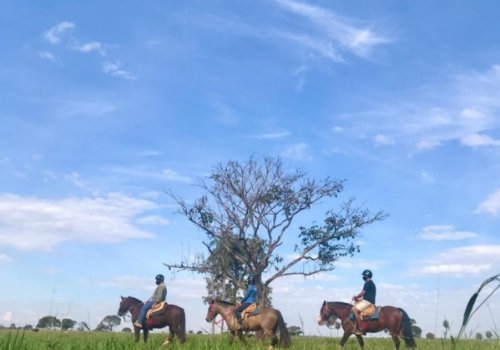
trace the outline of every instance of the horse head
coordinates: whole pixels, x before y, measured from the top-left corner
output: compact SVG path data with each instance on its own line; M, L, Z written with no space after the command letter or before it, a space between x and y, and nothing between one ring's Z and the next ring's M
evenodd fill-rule
M325 325L330 326L334 325L338 317L329 307L327 302L325 301L324 301L321 307L320 311L320 315L318 318L318 323L320 326Z
M211 302L210 302L206 317L206 321L209 322L211 322L216 316L218 312L216 311L215 304L215 300L211 300Z
M119 315L117 316L122 316L128 312L135 306L142 303L141 301L135 298L131 297L125 297L121 296L121 300L117 314Z

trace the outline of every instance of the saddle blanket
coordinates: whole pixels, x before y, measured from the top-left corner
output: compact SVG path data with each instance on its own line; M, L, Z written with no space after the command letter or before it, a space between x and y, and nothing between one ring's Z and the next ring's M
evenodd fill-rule
M378 320L380 313L380 307L378 306L376 307L374 307L374 311L373 314L369 315L363 312L361 314L363 320ZM351 311L349 315L349 319L352 321L356 320L355 319L353 312Z
M148 311L146 315L146 319L148 319L153 316L162 312L165 305L167 305L167 304L164 300L163 302L157 303L152 306Z
M254 316L259 314L260 313L260 309L258 308L256 303L252 303L254 304L250 304L247 308L242 311L242 318L245 319L251 316Z

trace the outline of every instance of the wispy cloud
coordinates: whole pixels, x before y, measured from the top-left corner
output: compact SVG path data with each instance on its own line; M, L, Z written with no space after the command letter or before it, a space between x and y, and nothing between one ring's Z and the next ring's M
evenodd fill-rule
M191 181L191 179L189 177L181 175L173 169L167 168L163 170L162 173L166 180L171 181L177 182L190 183Z
M486 134L491 130L500 127L500 120L496 116L500 111L500 102L497 97L500 93L500 66L494 65L491 69L481 72L464 73L456 75L444 83L426 88L426 90L440 92L435 94L415 94L403 101L395 101L375 106L371 110L338 116L347 122L344 126L346 131L357 137L364 138L372 138L377 146L389 140L385 145L395 145L408 144L420 151L428 151L452 141L458 142L467 147L500 147L500 141Z
M157 208L155 203L147 200L134 198L119 194L110 194L106 196L86 198L69 198L57 200L49 200L32 197L24 197L16 195L2 194L0 198L0 246L8 246L24 250L40 250L49 251L66 242L105 243L114 243L136 238L145 238L152 237L152 234L135 227L132 222L137 217L150 210Z
M314 50L323 56L336 61L343 61L341 51L350 53L363 58L368 57L375 47L389 43L393 40L378 33L367 24L355 19L340 16L332 11L321 7L292 0L276 0L276 3L286 10L308 20L316 29L315 33L299 34L287 34L286 37L304 46Z
M103 62L102 65L102 71L105 73L115 77L121 78L127 80L137 80L137 77L131 73L121 68L121 64L117 61L113 62Z
M73 48L75 51L79 51L84 53L88 53L94 51L98 52L99 53L104 56L105 56L105 52L103 44L99 42L95 41L87 43L75 45Z
M281 153L281 156L285 158L293 159L298 160L304 160L308 161L313 159L312 154L310 148L308 144L303 142L301 142L291 145L290 145L284 149Z
M418 274L433 274L446 275L460 277L467 275L472 275L483 274L489 272L497 272L493 270L500 264L500 245L474 245L455 248L445 251L433 259L419 263L417 268L412 272Z
M83 42L69 31L77 26L71 22L61 22L43 33L43 38L51 44L54 45L64 42L66 50L79 52L85 54L96 52L102 56L107 58L106 45L99 41L95 40L81 43ZM117 60L113 61L109 60L102 62L102 68L103 72L111 76L127 80L137 80L137 76L122 68L122 64ZM39 50L39 56L44 59L55 61L56 57L51 53L46 50Z
M8 263L12 261L12 258L9 256L5 254L0 254L0 264L3 263Z
M419 236L425 240L460 240L472 238L477 237L476 233L468 231L456 231L452 225L433 225L431 226L427 226L423 228Z
M500 213L500 189L499 189L489 195L483 202L481 202L476 210L477 213L484 213L494 215L499 215Z
M62 38L65 34L66 33L72 29L75 28L75 24L71 22L66 21L58 24L43 33L43 35L44 39L50 43L55 45L60 43Z
M280 131L276 132L264 133L251 136L254 138L261 139L279 139L284 138L291 135L292 134L288 131Z

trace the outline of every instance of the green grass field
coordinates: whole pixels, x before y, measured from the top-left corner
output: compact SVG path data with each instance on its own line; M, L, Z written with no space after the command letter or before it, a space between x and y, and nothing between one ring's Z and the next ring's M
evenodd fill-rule
M140 349L145 350L167 348L161 346L166 337L166 333L152 333L147 344L141 342L137 344L133 341L133 335L122 333L83 333L73 332L65 333L48 331L39 333L16 331L1 331L0 336L0 350L119 350ZM231 350L243 349L247 350L262 349L267 349L269 342L263 346L253 338L248 338L248 346L242 346L237 339L233 345L229 346L227 336L217 335L193 335L189 334L187 342L183 346L175 342L168 349L201 350ZM315 337L292 337L293 344L291 350L305 349L327 349L332 350L337 348L339 338ZM500 340L462 340L455 350L500 350ZM443 350L452 349L451 340L425 340L421 339L417 341L417 350ZM365 339L365 349L375 350L394 349L392 340L388 338L369 338ZM354 337L346 344L345 349L360 349L356 341ZM405 349L403 343L400 349Z

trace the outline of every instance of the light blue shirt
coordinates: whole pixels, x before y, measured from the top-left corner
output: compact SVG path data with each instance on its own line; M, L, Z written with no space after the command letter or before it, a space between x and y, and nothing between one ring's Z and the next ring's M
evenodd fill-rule
M249 285L248 286L245 295L242 301L242 303L256 303L257 290L255 285L251 284Z

